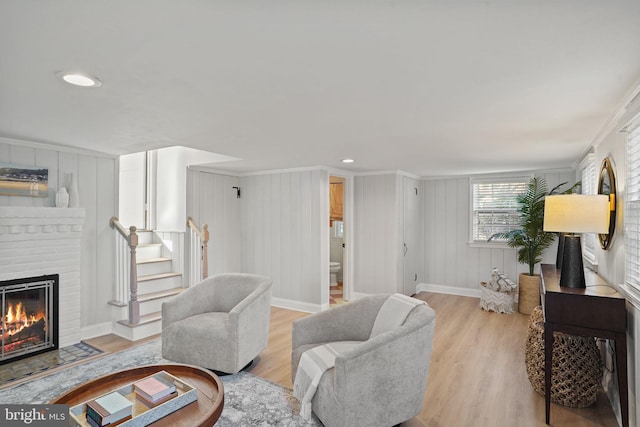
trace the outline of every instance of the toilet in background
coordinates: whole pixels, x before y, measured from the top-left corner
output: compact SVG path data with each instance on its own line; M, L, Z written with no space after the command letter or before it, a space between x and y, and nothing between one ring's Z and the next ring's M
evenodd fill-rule
M341 264L338 262L330 262L330 286L336 286L337 284L337 273L339 272L341 268Z

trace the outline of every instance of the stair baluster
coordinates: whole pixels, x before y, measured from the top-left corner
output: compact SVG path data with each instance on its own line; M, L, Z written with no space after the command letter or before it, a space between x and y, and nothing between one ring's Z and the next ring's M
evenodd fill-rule
M209 236L208 225L204 224L201 231L190 216L188 217L187 224L190 230L190 275L189 276L190 286L208 277L208 246Z
M136 249L138 245L138 237L135 226L131 226L128 232L120 223L117 217L113 216L110 221L110 225L124 240L128 246L130 256L127 258L121 249L121 244L117 244L119 251L118 262L119 276L119 283L116 289L116 300L121 303L124 303L126 291L126 268L129 272L128 279L129 296L128 301L128 320L130 324L138 324L140 321L140 314L139 303L137 295L138 290L137 275Z

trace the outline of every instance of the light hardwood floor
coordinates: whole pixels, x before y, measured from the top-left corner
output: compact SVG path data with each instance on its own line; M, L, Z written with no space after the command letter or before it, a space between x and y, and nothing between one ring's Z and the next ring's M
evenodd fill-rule
M487 312L479 308L478 299L440 294L422 293L417 296L426 301L436 312L436 331L427 389L421 413L403 425L409 427L465 427L469 426L512 427L544 426L544 398L536 393L529 383L524 364L524 349L528 316L517 313L509 315ZM247 371L285 387L291 387L290 359L291 345L291 325L293 320L308 314L273 307L271 317L269 346ZM558 427L618 426L605 394L601 392L595 404L590 408L576 409L551 404L551 426ZM132 344L111 335L86 341L106 351L118 351Z

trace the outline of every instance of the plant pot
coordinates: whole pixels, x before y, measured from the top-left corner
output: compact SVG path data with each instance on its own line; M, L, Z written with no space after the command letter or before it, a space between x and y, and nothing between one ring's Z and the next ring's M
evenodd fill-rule
M518 311L523 314L530 315L534 308L540 304L540 288L541 278L539 274L536 274L532 276L524 273L519 273L519 300Z

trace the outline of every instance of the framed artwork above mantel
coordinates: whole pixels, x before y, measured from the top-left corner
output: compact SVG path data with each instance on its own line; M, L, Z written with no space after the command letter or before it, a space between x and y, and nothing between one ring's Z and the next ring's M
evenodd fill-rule
M4 195L15 196L48 197L48 169L36 166L24 165L0 162L0 194Z

